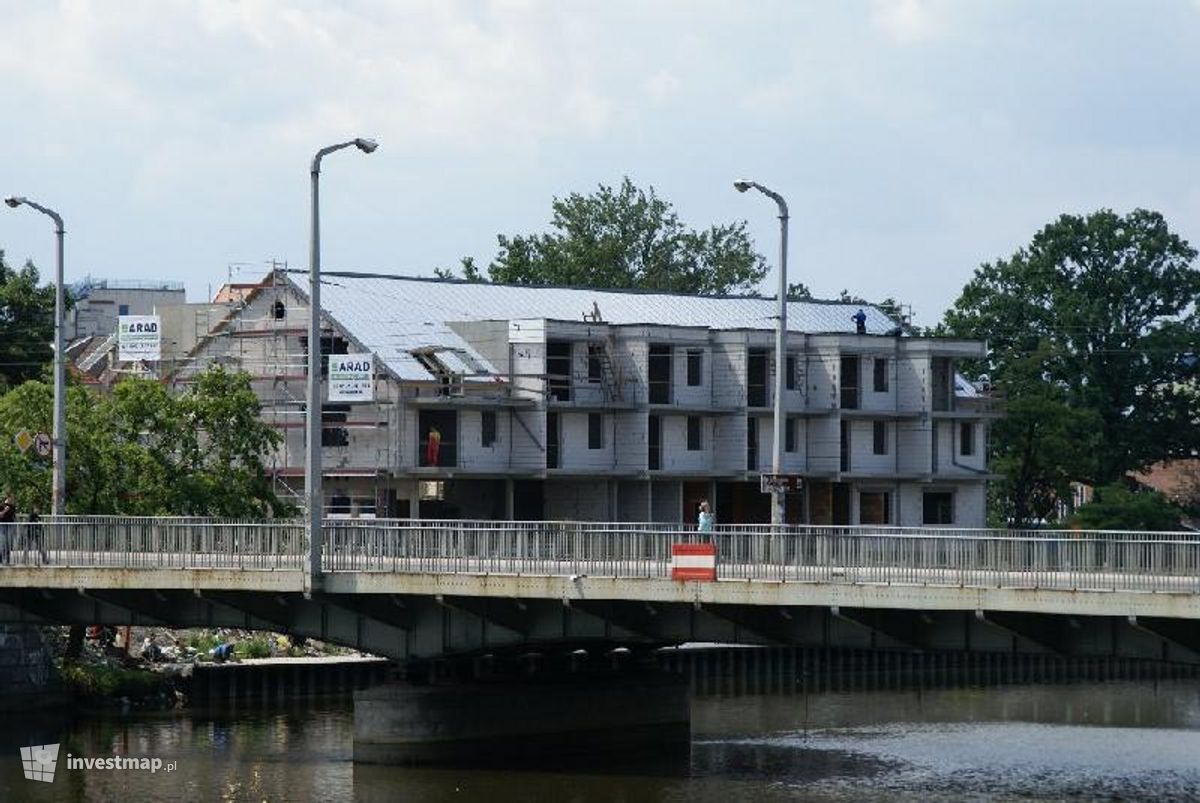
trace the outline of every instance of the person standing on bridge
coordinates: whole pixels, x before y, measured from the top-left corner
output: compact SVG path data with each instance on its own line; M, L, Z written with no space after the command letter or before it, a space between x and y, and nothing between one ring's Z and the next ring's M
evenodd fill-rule
M48 554L44 544L40 513L36 504L31 510L27 518L26 547L26 553L36 550L40 556L42 563L49 563Z
M16 508L13 498L9 493L0 504L0 563L6 564L10 562L11 552L15 535Z
M711 534L715 523L715 517L711 510L707 500L702 500L699 505L698 524L698 532L702 533Z

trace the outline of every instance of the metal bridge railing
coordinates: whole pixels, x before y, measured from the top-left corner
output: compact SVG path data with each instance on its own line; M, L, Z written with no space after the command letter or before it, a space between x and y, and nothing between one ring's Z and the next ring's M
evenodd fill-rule
M324 570L601 576L629 578L669 578L671 544L704 540L716 544L719 578L795 582L862 583L987 587L1159 591L1200 593L1200 537L1192 533L971 530L913 528L726 525L706 534L676 526L641 523L339 520L325 525Z
M770 581L1200 593L1200 534L1178 533L974 530L934 528L723 525L708 534L664 524L585 522L532 522L332 519L325 521L322 567L325 572L417 572L642 578L669 578L671 544L709 540L717 546L718 578ZM308 558L302 521L248 521L199 518L59 517L39 523L0 525L0 570L6 565L147 568L231 568L251 570L303 569Z
M180 569L199 568L230 568L259 570L304 568L304 525L297 521L251 521L189 517L98 517L58 517L35 523L0 524L0 571L4 565Z

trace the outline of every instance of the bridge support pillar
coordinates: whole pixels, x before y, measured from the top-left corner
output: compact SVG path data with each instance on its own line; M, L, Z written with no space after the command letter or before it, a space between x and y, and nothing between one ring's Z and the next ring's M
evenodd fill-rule
M355 693L353 760L360 763L467 765L518 762L528 765L533 757L553 761L567 756L596 757L618 754L660 759L674 755L686 756L690 738L690 699L688 683L681 677L652 675L599 680L595 678L554 680L543 682L508 682L417 686L405 684L382 685Z

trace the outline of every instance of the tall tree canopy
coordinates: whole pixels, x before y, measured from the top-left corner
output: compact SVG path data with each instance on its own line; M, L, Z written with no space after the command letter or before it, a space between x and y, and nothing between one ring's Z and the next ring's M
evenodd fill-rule
M18 269L7 264L0 250L0 390L39 376L43 367L52 360L54 297L53 287L39 287L39 272L30 261Z
M755 251L744 221L696 230L684 226L670 203L658 197L653 188L642 190L626 177L618 188L601 185L589 195L575 193L554 200L550 233L498 237L499 253L486 271L493 282L646 289L703 294L751 292L766 275L765 259ZM470 260L463 260L463 276L470 280L482 280L482 275Z
M245 374L233 374L216 367L199 375L186 394L171 396L160 382L127 377L106 397L73 383L68 390L68 512L78 514L199 515L257 517L290 512L274 493L262 461L279 441L279 434L258 419L259 403ZM22 429L49 432L53 389L45 383L29 380L0 397L0 482L16 496L20 508L49 507L50 465L30 452L21 453L14 444L13 435Z
M943 330L953 335L988 340L990 353L981 369L1014 400L1040 392L1073 411L1090 415L1098 435L1094 460L1077 462L1063 454L1072 478L1098 485L1120 481L1128 471L1140 469L1155 461L1193 454L1200 446L1200 360L1200 316L1195 305L1200 294L1200 271L1193 265L1198 252L1170 230L1160 213L1138 209L1124 216L1105 209L1086 216L1064 215L1038 232L1031 244L1006 259L982 265L945 317ZM996 446L1001 452L1014 446L998 427ZM1078 416L1058 417L1060 421L1079 423Z

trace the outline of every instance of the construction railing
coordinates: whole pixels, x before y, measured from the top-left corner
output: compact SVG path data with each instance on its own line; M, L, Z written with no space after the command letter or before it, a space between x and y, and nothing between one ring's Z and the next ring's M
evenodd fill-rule
M1146 591L1200 594L1200 534L1183 532L1025 531L930 528L725 525L704 533L671 525L636 523L330 519L324 523L323 572L414 572L639 578L669 578L672 543L711 541L717 549L718 578L761 581ZM0 524L0 565L186 569L191 568L234 568L250 570L304 569L307 556L304 526L299 520L248 521L193 518L63 517L38 523Z

